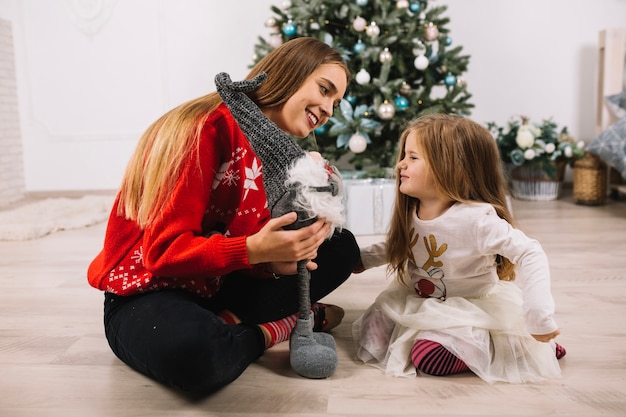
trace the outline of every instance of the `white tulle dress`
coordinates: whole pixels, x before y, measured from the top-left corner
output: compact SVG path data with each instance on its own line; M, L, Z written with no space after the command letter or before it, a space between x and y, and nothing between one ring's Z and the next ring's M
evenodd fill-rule
M425 339L438 342L460 359L477 375L488 383L503 382L515 383L536 382L560 377L560 369L555 353L555 344L536 341L530 334L549 334L558 328L553 318L554 309L547 259L539 243L499 218L492 207L486 204L456 204L435 220L422 221L415 215L414 224L416 233L409 270L411 281L405 284L394 279L352 327L358 358L392 376L414 377L418 374L410 359L410 351L416 339ZM495 271L494 256L501 253L518 266L517 280L513 282L499 280ZM385 243L379 243L361 250L364 266L369 267L383 264Z

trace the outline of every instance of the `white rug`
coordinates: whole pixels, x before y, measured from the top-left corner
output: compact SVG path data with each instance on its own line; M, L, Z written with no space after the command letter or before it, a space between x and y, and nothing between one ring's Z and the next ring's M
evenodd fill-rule
M0 211L0 241L16 241L33 239L44 236L57 231L81 228L105 221L108 217L114 200L114 196L91 195L78 198L50 198L22 205L10 210Z

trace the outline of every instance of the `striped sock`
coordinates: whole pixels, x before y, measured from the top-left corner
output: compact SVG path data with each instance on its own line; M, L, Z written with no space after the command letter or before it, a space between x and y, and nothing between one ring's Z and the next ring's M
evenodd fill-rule
M269 348L276 344L280 343L289 339L291 332L295 326L298 315L296 313L276 321L264 323L259 325L266 336L270 336L266 344L266 348Z
M422 339L417 339L411 351L411 359L415 367L420 371L427 374L437 376L441 376L454 374L468 371L469 369L466 364L438 343L433 341Z

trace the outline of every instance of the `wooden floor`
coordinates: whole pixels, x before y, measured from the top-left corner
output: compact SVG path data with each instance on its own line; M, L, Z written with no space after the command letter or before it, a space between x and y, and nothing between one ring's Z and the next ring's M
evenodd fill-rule
M513 201L514 212L527 232L541 241L550 258L558 321L563 331L558 340L568 351L561 363L563 378L541 384L514 385L502 384L488 385L472 374L453 377L419 377L412 379L385 377L378 370L355 362L350 328L352 322L387 284L383 269L379 268L350 278L346 284L325 299L346 308L346 319L333 333L337 341L340 363L336 373L326 380L307 380L296 375L289 367L287 343L274 347L230 386L201 401L191 401L129 369L112 354L103 335L102 316L103 294L88 286L85 277L87 264L100 248L105 224L79 230L59 232L37 240L22 242L0 242L0 417L218 416L222 417L273 416L307 417L336 416L626 416L626 201L609 200L605 206L592 207L573 204L570 191L555 202L531 202ZM359 236L359 241L366 244L373 236Z

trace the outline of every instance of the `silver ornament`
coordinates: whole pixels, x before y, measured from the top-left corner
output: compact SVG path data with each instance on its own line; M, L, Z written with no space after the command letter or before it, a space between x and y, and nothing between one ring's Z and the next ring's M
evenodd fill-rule
M366 34L372 38L376 38L380 33L380 29L376 22L372 21L366 30Z
M385 47L383 51L380 52L379 57L379 61L382 63L392 62L393 57L391 53L387 47Z
M380 118L384 120L389 120L393 118L395 114L395 108L392 104L385 100L377 109L377 113Z
M405 95L405 96L410 94L411 92L411 86L405 81L403 81L399 89L400 94Z

